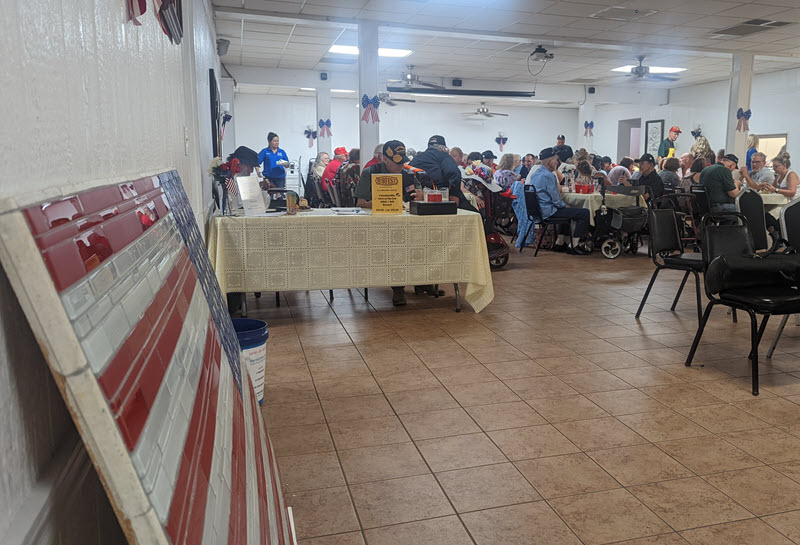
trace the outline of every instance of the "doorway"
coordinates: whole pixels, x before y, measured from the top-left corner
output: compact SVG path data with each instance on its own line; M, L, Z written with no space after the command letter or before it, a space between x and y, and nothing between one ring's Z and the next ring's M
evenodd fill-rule
M641 153L641 145L642 141L641 134L641 118L632 118L618 121L618 136L617 155L614 159L616 163L623 157L628 156L636 158L640 157Z

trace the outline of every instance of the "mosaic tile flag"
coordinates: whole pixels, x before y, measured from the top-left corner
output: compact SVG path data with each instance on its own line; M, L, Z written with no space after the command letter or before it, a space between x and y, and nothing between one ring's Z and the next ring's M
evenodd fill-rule
M204 245L177 171L51 199L0 215L0 258L113 504L129 543L187 545L292 545L290 526L272 445L264 427L247 372L242 370L239 346Z

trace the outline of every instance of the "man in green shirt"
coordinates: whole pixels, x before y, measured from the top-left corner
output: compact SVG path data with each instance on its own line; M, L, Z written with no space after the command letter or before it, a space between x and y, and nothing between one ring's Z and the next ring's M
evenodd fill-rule
M662 141L659 147L657 157L659 169L660 168L664 159L674 156L675 141L681 133L679 126L671 126L668 137ZM674 150L671 153L670 150Z
M375 165L365 168L360 175L354 194L358 206L364 208L372 208L372 174L402 174L403 180L403 201L418 200L423 200L422 188L415 176L403 166L408 162L405 145L399 141L393 140L384 143L381 157L382 161Z
M732 154L726 154L720 162L705 168L700 175L699 184L705 187L706 191L712 211L716 212L725 211L736 211L735 198L738 194L741 188L741 182L734 182L732 172L737 169L738 161L738 157Z

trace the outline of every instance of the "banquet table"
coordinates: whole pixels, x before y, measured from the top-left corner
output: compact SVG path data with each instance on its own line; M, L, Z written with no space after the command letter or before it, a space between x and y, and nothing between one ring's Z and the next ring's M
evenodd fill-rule
M565 193L561 192L561 197L564 202L571 207L588 209L590 213L590 225L594 225L595 212L602 206L602 195L599 193L586 194L574 193ZM613 194L608 190L606 190L606 205L611 208L615 208L627 206L637 206L637 197L618 194Z
M766 211L771 215L779 220L781 208L791 201L784 195L777 193L759 193L762 199Z
M374 215L370 212L357 215L337 215L328 209L317 209L295 215L219 216L212 218L208 238L208 253L223 293L324 290L454 283L456 290L458 311L458 283L466 283L465 299L477 313L488 305L494 295L483 225L479 214L461 210L455 215L421 216L408 214L396 215Z

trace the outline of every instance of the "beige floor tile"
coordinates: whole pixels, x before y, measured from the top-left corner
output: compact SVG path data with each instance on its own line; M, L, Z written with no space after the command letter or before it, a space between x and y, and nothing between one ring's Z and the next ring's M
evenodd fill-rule
M472 545L473 543L460 520L454 515L440 518L406 523L385 527L366 530L365 535L370 545Z
M691 471L653 445L638 445L611 449L594 451L587 453L591 458L623 485L627 487L642 484L694 476Z
M686 383L676 384L647 387L640 388L643 392L664 404L672 408L696 407L721 403L722 400L703 390L693 385Z
M683 380L654 366L647 367L635 367L619 369L612 369L610 372L630 385L638 388L642 387L681 383Z
M364 545L364 541L360 532L350 532L352 533L341 534L301 540L298 541L298 545Z
M434 375L426 368L421 368L408 371L403 371L396 373L378 376L376 378L380 387L385 393L389 393L413 390L419 390L440 387L441 385Z
M523 360L521 361L501 362L497 363L487 364L484 366L495 375L499 379L504 380L537 376L542 376L552 374L533 360Z
M638 486L629 489L635 496L675 530L681 530L751 518L753 514L699 477L694 477Z
M569 340L562 340L560 342L569 348L580 354L614 353L621 352L620 347L607 341L600 339L577 339L573 338Z
M267 366L265 374L265 381L272 384L291 382L307 381L312 379L307 363L301 363L301 364L289 366L271 367Z
M800 510L763 517L762 520L796 543L800 543Z
M630 350L630 353L654 365L664 365L680 363L685 363L686 357L685 355L678 351L670 348L653 348L655 349L635 350Z
M559 423L554 426L565 435L582 450L591 450L604 449L646 443L646 439L615 418L609 417L596 419Z
M645 437L648 441L655 442L707 435L709 432L676 412L669 410L618 416L619 420Z
M460 408L441 410L401 415L400 419L413 440L427 439L480 432L481 430L465 410Z
M580 395L565 396L537 399L532 399L527 402L551 423L590 419L603 417L609 415L605 411L585 397Z
M525 358L525 354L510 344L505 343L503 344L492 344L468 349L471 355L481 363L485 364L509 361L517 361Z
M518 401L519 402L501 403L497 404L473 406L466 409L469 414L484 431L490 431L513 428L525 427L545 424L546 420L524 402Z
M373 375L376 377L426 369L424 363L415 355L409 351L401 355L394 356L385 354L378 356L365 356L366 364Z
M347 487L336 487L288 494L286 499L288 504L292 506L297 536L300 539L354 531L359 530L359 524L355 514Z
M695 529L681 532L681 535L690 541L692 545L730 545L734 543L768 545L791 545L792 542L759 519L751 519Z
M774 425L787 425L800 423L800 405L791 402L784 399L774 398L776 399L762 399L739 402L735 404L740 408L756 417Z
M361 357L356 347L352 345L330 347L330 346L309 347L304 349L305 356L308 362L344 361L351 360L359 360Z
M264 405L261 409L266 425L269 430L280 427L319 424L326 422L318 401L308 403L295 403L279 405Z
M471 406L493 404L507 402L519 401L520 399L513 391L500 381L491 382L452 386L448 388L453 397L464 407Z
M794 461L785 463L772 465L772 467L795 481L800 482L800 461Z
M456 385L475 383L496 381L497 377L481 364L473 365L441 368L432 370L434 374L445 387Z
M619 415L658 411L665 409L666 406L637 389L630 389L618 391L594 393L585 395L587 398L605 410L610 414L615 416Z
M656 445L686 467L699 475L742 469L762 465L760 461L721 438L713 435L702 436L663 442Z
M756 515L761 516L800 509L800 484L769 467L758 467L716 474L705 477L708 482L735 500Z
M709 365L701 366L696 362L691 366L687 367L682 363L659 366L658 368L667 372L690 383L733 378L731 375L718 368Z
M484 433L471 434L417 441L416 443L423 456L431 468L435 472L506 462L507 458Z
M600 367L607 370L637 367L647 367L651 365L644 360L633 355L628 352L624 352L618 353L611 353L589 354L585 356L586 358Z
M800 460L800 439L777 428L764 428L730 433L721 435L722 438L740 448L749 454L767 464L772 464Z
M749 381L737 378L698 382L694 385L704 390L727 402L731 403L741 401L749 401L755 399L752 395L751 385ZM768 391L761 391L758 398L773 398L776 396Z
M517 395L526 400L577 394L578 392L556 376L541 376L515 379L505 381L506 385L512 389Z
M373 395L327 399L321 401L326 420L329 422L341 422L379 417L384 416L392 416L394 412L382 393Z
M355 360L333 361L327 361L308 364L312 375L315 380L322 380L343 378L350 377L367 376L371 374L370 370L366 365L362 359Z
M639 350L664 348L665 345L657 341L645 336L636 336L611 337L606 340L610 343L622 350Z
M576 353L562 344L555 342L549 343L538 343L534 346L529 346L521 349L525 355L536 360L543 358L547 358L567 356L576 356Z
M543 497L547 499L564 496L581 494L619 488L620 484L585 454L577 453L515 462L516 466Z
M332 452L334 448L327 426L323 424L278 428L268 431L277 456L287 456L327 452Z
M455 514L445 495L432 475L423 475L354 485L350 487L354 503L363 528L366 529L445 516Z
M348 483L352 484L403 477L425 474L430 472L427 465L422 458L414 444L410 442L338 451L338 455Z
M449 471L436 474L437 479L455 507L456 511L460 513L535 501L542 499L529 483L511 463L501 464Z
M613 542L665 533L671 530L668 526L632 495L624 489L613 490L554 499L548 501L586 545L599 545Z
M449 392L443 387L437 388L396 392L391 392L386 394L387 398L397 414L411 414L411 413L445 409L458 407L459 405Z
M318 403L317 394L314 387L314 383L310 381L304 381L300 382L271 384L265 384L263 406L304 403Z
M607 371L599 371L595 372L581 373L562 375L559 378L579 392L584 394L598 392L629 389L630 385Z
M535 361L549 372L558 375L572 373L593 372L602 370L585 357L577 355L572 355L549 357L544 357L536 358Z
M616 545L688 545L688 542L679 535L674 533L669 534L665 534L657 536L647 537L634 540L620 542Z
M768 427L770 426L763 421L752 416L732 405L728 404L719 404L688 408L680 408L676 411L710 431L716 433L721 433Z
M337 450L406 442L411 440L397 416L391 416L341 422L333 422L329 424L330 430Z
M281 480L287 492L296 492L300 491L341 486L346 485L338 459L334 452L328 452L278 458L278 465L280 470Z
M581 543L574 534L545 502L529 503L480 511L464 514L461 518L478 545L577 545Z
M543 425L530 427L501 430L489 432L489 436L509 459L513 461L578 452L578 448L561 433L551 425Z
M362 377L348 377L336 379L318 380L314 381L318 395L321 400L338 398L359 396L382 393L373 376L364 376Z

